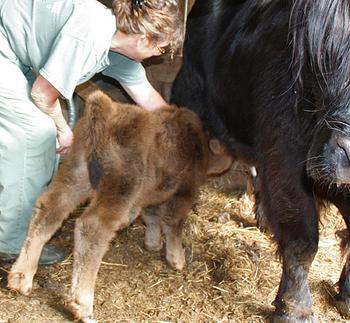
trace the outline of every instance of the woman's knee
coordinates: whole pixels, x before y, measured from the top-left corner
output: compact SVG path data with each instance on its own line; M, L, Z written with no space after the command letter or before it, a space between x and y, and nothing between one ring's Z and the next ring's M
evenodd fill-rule
M8 159L9 160L13 159L19 161L20 156L25 154L26 148L26 144L25 139L24 132L18 132L15 134L3 133L1 134L0 155L2 156L1 160L4 161Z

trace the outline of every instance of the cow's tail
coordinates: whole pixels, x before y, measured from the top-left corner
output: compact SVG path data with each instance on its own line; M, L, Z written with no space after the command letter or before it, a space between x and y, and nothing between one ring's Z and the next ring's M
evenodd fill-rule
M293 0L293 5L290 22L290 27L293 46L293 59L294 65L299 77L303 68L307 62L311 62L312 66L321 77L321 81L327 88L334 87L334 92L345 91L344 86L349 86L350 64L350 0Z
M103 152L105 151L108 138L108 120L111 118L113 106L112 100L105 94L101 91L95 91L87 98L85 108L85 115L84 115L86 127L86 138L88 154L87 158L90 181L93 188L96 188L100 181L103 175L103 169L102 165L103 159Z

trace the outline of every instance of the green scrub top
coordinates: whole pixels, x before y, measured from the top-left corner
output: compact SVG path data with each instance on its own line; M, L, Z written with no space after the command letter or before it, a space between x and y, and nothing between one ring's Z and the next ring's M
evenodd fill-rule
M147 77L142 64L117 53L109 51L112 37L116 30L116 19L111 10L95 0L0 0L0 30L7 39L12 53L6 55L13 56L17 59L11 59L23 67L29 67L44 77L66 98L70 98L76 86L88 80L97 73L102 71L106 75L112 77L124 85L135 85L143 83ZM6 50L2 50L0 42L0 53L6 53Z

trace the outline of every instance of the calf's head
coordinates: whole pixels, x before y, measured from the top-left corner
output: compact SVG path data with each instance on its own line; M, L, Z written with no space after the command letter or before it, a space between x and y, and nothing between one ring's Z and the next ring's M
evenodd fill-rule
M230 169L231 165L232 165L233 159L226 149L220 142L220 141L214 138L209 140L209 157L207 171L207 175L212 176L218 175L222 174Z

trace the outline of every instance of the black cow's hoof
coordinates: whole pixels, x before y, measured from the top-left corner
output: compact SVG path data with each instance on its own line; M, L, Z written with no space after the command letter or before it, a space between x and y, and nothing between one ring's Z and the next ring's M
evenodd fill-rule
M345 299L339 294L338 293L335 297L335 305L338 311L344 318L349 319L350 317L350 301L349 299Z
M294 316L286 313L276 312L273 315L272 319L272 323L317 323L318 321L316 317L312 314L307 316L301 316L303 317L298 316Z

